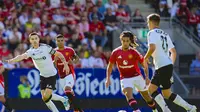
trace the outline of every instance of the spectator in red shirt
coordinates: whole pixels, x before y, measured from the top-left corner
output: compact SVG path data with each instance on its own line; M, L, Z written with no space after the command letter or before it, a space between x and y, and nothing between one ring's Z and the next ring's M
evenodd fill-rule
M130 17L128 13L126 11L125 13L124 7L120 6L117 12L116 11L117 20L120 22L126 22L126 23L130 21Z
M74 15L74 11L73 13L74 9L71 5L68 9L66 15L65 13L65 17L67 21L67 22L71 21L75 21L73 20L78 21L80 20L80 16L75 14Z
M81 5L80 1L76 1L75 3L74 14L77 15L81 15L82 11L83 11L83 7Z
M71 38L71 34L69 34L69 30L67 26L62 26L61 31L60 35L61 34L63 34L64 38L65 36L65 41L67 41Z
M4 58L3 59L3 60L7 60L8 58L11 53L8 48L8 46L4 43L0 49L0 57Z
M197 25L199 21L199 17L195 14L196 10L194 7L191 11L191 12L188 19L188 25L190 28L191 32L192 32L197 35L197 28L196 30L197 26Z
M85 9L88 13L93 11L92 10L92 9L94 5L92 1L89 0L89 1L86 0L86 4L85 7L86 5Z
M190 12L187 6L187 2L186 1L181 1L180 6L180 7L177 12L177 16L178 18L182 23L186 24L189 16Z
M104 47L108 40L107 36L107 32L104 25L101 21L98 20L98 16L93 16L93 21L90 25L90 31L93 35L95 38L95 42L96 40L97 45L99 45L103 47Z

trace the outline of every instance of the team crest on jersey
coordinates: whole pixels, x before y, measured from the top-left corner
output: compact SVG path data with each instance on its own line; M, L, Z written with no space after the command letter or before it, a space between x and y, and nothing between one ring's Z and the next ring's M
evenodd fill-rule
M123 62L123 65L127 65L128 63L127 59L126 61L125 59Z
M130 53L128 56L129 59L132 59L133 57L132 53L131 55Z
M69 52L64 53L66 54L67 57L69 54Z

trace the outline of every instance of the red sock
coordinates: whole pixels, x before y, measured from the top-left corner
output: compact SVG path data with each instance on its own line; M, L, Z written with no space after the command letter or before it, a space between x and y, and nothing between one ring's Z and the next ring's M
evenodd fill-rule
M66 90L68 91L65 91L66 96L67 96L74 107L75 112L76 111L83 112L81 108L80 109L80 105L75 96L70 90Z

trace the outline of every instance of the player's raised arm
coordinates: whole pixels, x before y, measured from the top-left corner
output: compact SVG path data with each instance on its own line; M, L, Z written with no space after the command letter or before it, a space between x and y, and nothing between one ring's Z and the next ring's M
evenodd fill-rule
M67 75L68 74L70 70L69 69L68 63L62 53L61 53L57 51L56 50L54 54L56 58L57 57L61 59L60 60L63 62L64 66L64 69L62 70L66 71Z
M74 56L72 58L73 63L75 63L75 64L79 62L79 56L76 54L74 54Z
M29 58L28 54L26 53L19 55L14 58L7 60L6 61L6 62L11 63L13 63L21 61L21 60Z

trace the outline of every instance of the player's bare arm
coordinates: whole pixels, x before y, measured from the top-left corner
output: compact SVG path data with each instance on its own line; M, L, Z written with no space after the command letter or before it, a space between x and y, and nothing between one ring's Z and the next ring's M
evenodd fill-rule
M148 60L152 54L155 50L156 49L156 45L154 44L150 44L147 52L144 58L146 60Z
M173 65L175 63L176 59L177 53L175 48L171 48L173 49L170 49L171 56L170 57L172 61Z
M73 63L75 63L75 64L79 62L79 56L75 54L72 58Z
M0 74L2 74L3 73L5 69L4 66L0 66Z
M144 60L141 64L144 70L146 83L148 85L150 82L148 69L148 65L146 61Z
M21 61L24 59L27 59L28 57L27 53L25 53L20 55L19 55L14 58L7 60L6 61L6 62L11 63L13 63Z
M56 51L54 55L55 55L55 59L56 57L60 58L60 59L64 65L64 69L62 70L66 71L67 75L68 74L70 70L69 69L68 63L62 53L61 53L57 51Z
M106 76L106 82L105 82L107 89L111 83L110 78L114 64L109 62L107 67Z

